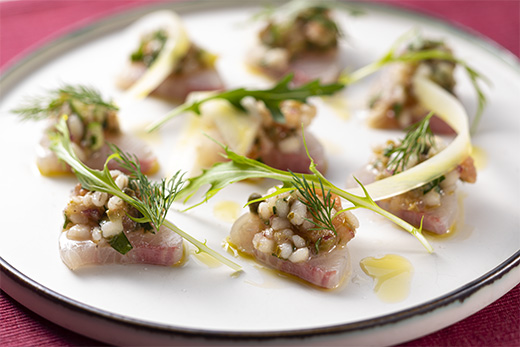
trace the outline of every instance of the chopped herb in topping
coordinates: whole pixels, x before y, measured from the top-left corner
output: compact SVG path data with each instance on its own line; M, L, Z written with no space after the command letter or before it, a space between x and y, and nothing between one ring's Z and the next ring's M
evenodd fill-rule
M395 117L398 119L402 111L403 107L401 103L396 103L392 105L392 109Z
M166 41L168 37L165 30L159 29L145 36L141 39L140 44L136 51L133 52L130 57L132 62L140 62L144 63L147 67L151 66L158 56L163 48Z
M441 176L437 178L423 186L423 194L426 194L432 190L434 190L439 193L441 192L441 190L440 183L445 180L445 176Z
M323 238L321 236L315 243L314 245L315 247L316 254L319 254L320 246L321 242Z
M111 247L113 248L120 253L124 255L134 247L131 244L123 231L109 239L108 241Z

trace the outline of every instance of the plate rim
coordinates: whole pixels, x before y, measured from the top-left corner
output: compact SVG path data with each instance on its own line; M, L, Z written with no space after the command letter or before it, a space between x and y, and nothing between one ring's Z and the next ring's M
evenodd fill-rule
M128 327L153 333L171 333L184 337L197 337L221 339L236 338L244 340L265 339L313 337L331 334L341 334L357 332L369 329L379 328L385 326L400 323L414 317L424 315L457 302L463 303L466 299L485 287L494 283L515 270L520 270L520 250L514 254L496 267L483 275L459 288L422 304L390 314L354 322L323 327L278 331L224 331L178 327L172 325L149 322L102 310L69 298L46 287L33 280L13 267L0 256L0 271L2 287L4 287L6 280L30 290L43 299L64 307L68 310L103 320L107 320ZM16 294L5 291L11 297L16 298ZM44 315L46 319L54 320Z
M46 287L26 276L0 257L0 286L4 292L25 306L29 304L16 299L17 295L4 289L6 282L22 286L43 299L64 307L69 310L128 327L153 333L174 334L183 337L197 337L223 339L264 339L312 337L333 334L352 333L399 323L420 315L424 315L457 302L462 303L478 291L520 268L520 249L497 266L478 278L448 293L416 306L386 315L354 322L321 327L279 331L222 331L190 328L151 322L121 315L93 307L69 298ZM6 66L0 77L0 90L7 90L9 86L16 85L19 80L33 72L41 62L46 62L60 54L69 47L76 47L93 40L103 33L110 32L130 23L144 14L161 9L170 9L184 13L202 9L207 10L209 6L221 9L227 7L262 5L275 2L268 0L255 1L223 0L215 1L193 0L169 3L162 2L134 7L115 14L111 13L71 32L54 39ZM457 24L430 14L406 7L397 6L387 3L352 1L355 6L390 11L394 15L425 19L429 25L439 26L465 39L490 53L516 71L520 73L520 59L507 49L484 35L462 25ZM37 313L52 321L56 321L48 315ZM501 294L513 289L513 285ZM516 278L516 283L520 282L520 278ZM492 299L497 300L501 295Z

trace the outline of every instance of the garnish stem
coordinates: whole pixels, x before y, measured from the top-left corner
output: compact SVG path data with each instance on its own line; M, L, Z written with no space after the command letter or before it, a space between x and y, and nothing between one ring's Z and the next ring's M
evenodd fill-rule
M223 256L206 245L202 242L196 239L190 235L186 233L168 220L164 220L163 225L175 232L192 244L198 248L199 252L201 251L206 253L225 265L231 268L235 271L240 271L242 270L241 266Z

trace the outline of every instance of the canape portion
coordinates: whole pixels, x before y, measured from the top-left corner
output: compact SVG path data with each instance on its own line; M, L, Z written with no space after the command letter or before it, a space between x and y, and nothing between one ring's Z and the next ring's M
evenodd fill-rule
M278 79L282 76L290 73L294 74L293 84L300 85L319 78L322 83L331 83L337 81L341 69L338 51L338 40L340 33L337 25L333 18L329 9L325 7L313 6L302 9L296 13L291 13L286 15L272 16L258 35L258 42L250 51L247 58L247 63L252 67L271 77Z
M247 98L242 102L245 112L234 107L226 100L212 100L201 106L201 116L196 116L201 129L201 134L197 141L197 167L207 168L217 162L222 161L222 148L215 140L227 146L237 153L262 162L272 167L283 170L290 170L294 172L308 173L310 160L306 152L302 130L305 129L305 138L307 147L319 170L325 172L327 168L326 156L322 145L307 129L316 115L316 107L308 103L294 100L286 100L279 103L283 119L276 119L263 101L258 101L252 98Z
M456 197L457 181L472 183L476 182L477 173L472 157L468 157L452 170L421 186L396 196L378 201L379 206L413 225L418 227L422 224L423 229L438 234L448 233L453 227L458 214L458 203ZM362 170L352 175L365 185L383 179L409 169L427 160L442 151L444 147L440 139L431 135L415 138L412 142L409 137L401 141L388 141L383 145L373 148L374 156L367 166ZM357 184L351 176L347 184L352 187Z
M159 167L158 160L148 145L139 139L121 131L117 114L118 108L114 103L103 99L99 91L93 88L79 85L67 85L51 91L46 97L39 97L27 100L24 106L13 111L25 119L39 120L46 119L48 123L37 150L37 165L41 174L45 176L60 175L70 173L70 168L64 163L59 160L49 147L51 138L56 132L56 125L62 115L66 115L68 131L75 152L82 162L91 168L102 169L108 156L112 153L109 144L115 145L124 151L137 156L143 173L148 174L155 173ZM115 162L110 162L109 168L119 168Z
M151 94L158 97L171 100L178 102L183 102L189 93L195 91L206 91L223 89L223 83L215 67L217 56L201 48L192 42L188 42L186 51L178 54L181 56L172 55L168 64L171 71L165 77L154 89ZM166 30L160 28L142 35L138 47L131 53L127 65L120 75L117 81L117 85L122 89L129 89L154 66L162 50L164 50L169 35L175 35Z
M403 129L423 119L430 111L420 104L415 94L412 82L415 74L422 74L453 95L456 82L454 76L456 64L453 60L433 59L393 63L384 72L379 82L375 87L369 103L370 112L369 119L369 125L375 128L394 129ZM452 51L443 41L436 41L417 36L401 50L400 56L423 51L436 51L441 54L446 53L451 55ZM431 128L435 134L452 134L453 130L444 121L437 117L433 117L430 123Z
M71 270L88 265L119 263L140 263L169 266L177 263L183 257L183 240L177 233L163 226L156 230L150 222L142 223L137 221L142 215L137 209L118 197L104 192L85 190L78 183L71 195L70 200L64 211L65 221L63 231L60 237L59 244L60 254L63 261ZM112 170L111 175L118 188L130 196L140 199L139 192L130 182L128 176L117 170Z
M343 211L339 197L329 194L325 194L319 189L313 189L314 197L308 200L297 190L276 194L276 188L271 188L263 201L257 201L262 197L256 193L251 196L249 200L258 200L250 204L250 212L240 217L234 224L231 231L229 241L241 251L254 256L258 261L278 270L298 277L315 285L326 288L334 288L340 284L348 272L349 260L346 244L354 237L358 222L355 216L347 211Z

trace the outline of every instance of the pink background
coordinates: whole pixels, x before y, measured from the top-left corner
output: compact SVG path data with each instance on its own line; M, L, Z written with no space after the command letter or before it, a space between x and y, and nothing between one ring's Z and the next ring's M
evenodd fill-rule
M123 10L152 3L153 1L134 0L96 1L71 1L30 1L0 1L0 71L5 71L18 60L54 39L82 26ZM472 0L444 1L395 1L383 2L433 15L450 23L481 35L512 52L516 57L520 56L520 0L476 1ZM422 338L403 344L405 346L520 346L520 284L514 289L486 308L456 324ZM103 345L103 344L61 328L29 311L0 291L0 346L52 346Z

